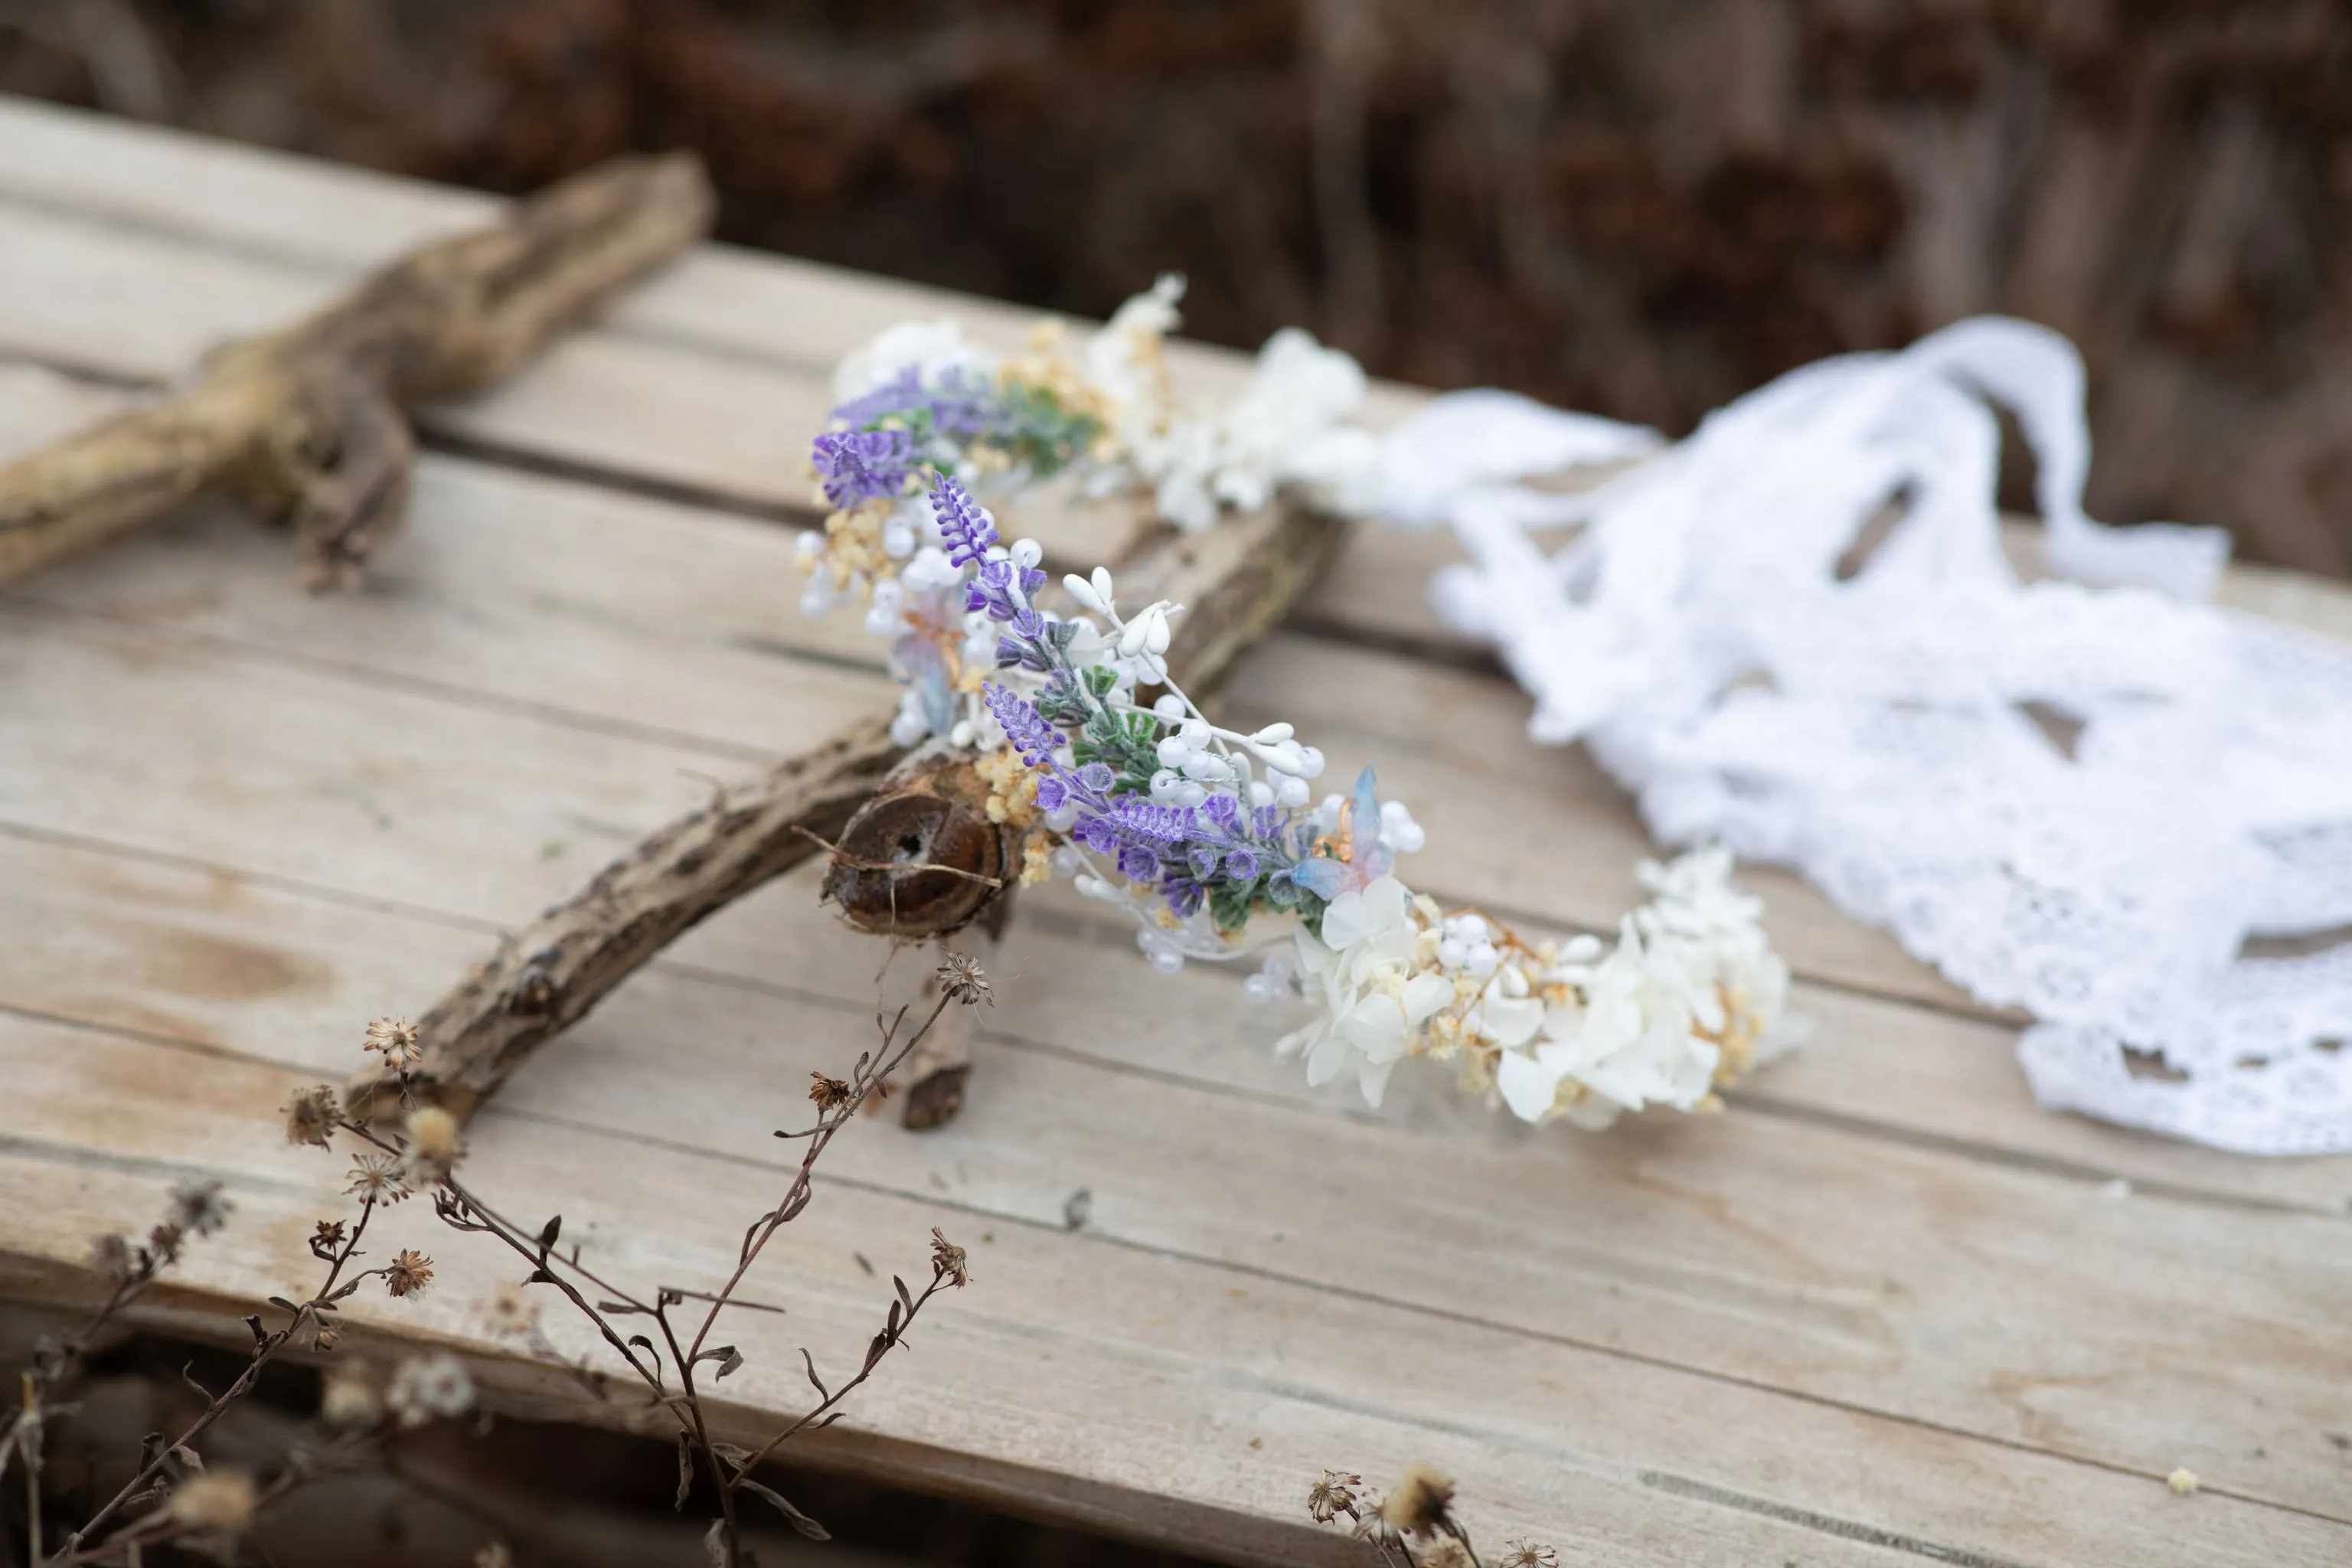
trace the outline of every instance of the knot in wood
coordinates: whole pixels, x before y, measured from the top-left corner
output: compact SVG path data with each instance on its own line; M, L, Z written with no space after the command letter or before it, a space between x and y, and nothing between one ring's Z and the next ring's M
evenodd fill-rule
M518 976L509 994L509 1010L521 1016L543 1015L552 1010L557 1001L557 990L552 972L562 960L561 950L550 946L532 955Z
M1004 890L1005 867L1012 862L1005 828L989 819L985 808L988 788L964 761L940 762L884 788L856 813L843 832L824 890L854 926L872 933L908 939L937 937L961 930L985 912Z

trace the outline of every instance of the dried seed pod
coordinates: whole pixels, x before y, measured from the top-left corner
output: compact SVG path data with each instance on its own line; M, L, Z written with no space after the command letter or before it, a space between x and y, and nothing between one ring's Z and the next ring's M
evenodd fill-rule
M943 936L963 929L995 905L1009 889L1008 868L1019 865L1021 832L989 820L985 808L990 788L966 759L932 755L900 772L854 815L842 835L823 893L861 931L908 940Z

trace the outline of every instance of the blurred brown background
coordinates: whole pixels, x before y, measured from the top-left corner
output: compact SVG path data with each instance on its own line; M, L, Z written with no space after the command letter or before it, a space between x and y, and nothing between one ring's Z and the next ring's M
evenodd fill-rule
M1191 274L1191 330L1243 346L1296 321L1355 352L1377 372L1432 384L1499 383L1568 405L1685 430L1706 410L1790 366L1838 350L1894 345L1969 312L2007 310L2058 326L2084 346L2094 371L2096 515L2226 522L2248 556L2352 575L2352 0L0 0L0 88L443 180L521 191L625 147L694 146L724 192L727 238L1091 315L1172 267Z

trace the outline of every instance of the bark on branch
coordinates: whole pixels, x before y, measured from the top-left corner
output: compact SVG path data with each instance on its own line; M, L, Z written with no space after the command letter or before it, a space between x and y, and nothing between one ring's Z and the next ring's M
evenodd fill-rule
M834 843L845 850L833 882L864 864L899 858L909 869L850 877L858 890L845 910L856 923L905 936L939 934L988 913L1000 889L921 868L935 851L971 856L976 874L1019 869L1017 852L1008 858L992 826L924 816L916 827L921 853L895 854L915 817L854 823L870 798L887 789L898 802L912 792L939 797L938 812L972 813L971 780L941 772L935 757L915 757L906 776L893 777L904 753L888 740L886 710L819 746L725 790L703 808L664 827L602 872L581 892L508 940L419 1020L425 1091L460 1116L469 1116L540 1044L583 1016L619 983L694 924ZM1173 675L1195 693L1212 687L1235 657L1278 622L1338 548L1342 524L1299 510L1277 508L1235 519L1197 536L1159 530L1116 568L1122 598L1139 604L1164 597L1187 605L1169 656ZM379 1086L363 1078L351 1087L354 1102L363 1102Z
M309 319L276 332L227 344L205 358L184 390L0 468L0 585L128 533L202 491L226 489L294 523L306 581L315 591L351 584L373 543L400 520L415 447L403 410L413 403L474 391L513 372L559 331L629 280L695 243L709 226L713 198L698 160L681 155L613 160L520 204L499 224L427 246L382 268Z

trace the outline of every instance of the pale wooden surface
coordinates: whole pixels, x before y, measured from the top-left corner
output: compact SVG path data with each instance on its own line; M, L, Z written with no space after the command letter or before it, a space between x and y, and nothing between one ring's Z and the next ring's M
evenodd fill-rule
M2011 1061L2011 1028L1789 879L1758 875L1820 1037L1715 1121L1633 1124L1600 1139L1501 1126L1429 1085L1375 1117L1267 1058L1276 1023L1219 973L1161 980L1067 896L1027 903L1006 948L968 1110L943 1133L859 1128L762 1286L791 1315L740 1321L751 1364L727 1384L747 1429L802 1399L794 1345L843 1361L877 1321L891 1268L914 1269L934 1223L971 1247L976 1280L860 1398L822 1459L1238 1559L1350 1560L1299 1506L1322 1465L1381 1473L1423 1458L1456 1471L1481 1534L1538 1533L1579 1563L2317 1564L2352 1560L2352 1161L2239 1160L2037 1111ZM716 247L697 255L498 394L436 415L409 526L355 598L302 597L286 541L214 508L0 598L0 1284L24 1297L74 1296L92 1235L142 1220L189 1173L231 1183L236 1223L194 1254L170 1311L204 1332L306 1275L309 1221L339 1211L333 1163L282 1146L275 1110L291 1087L342 1076L367 1017L423 1006L489 942L724 777L887 700L873 645L849 623L797 616L788 526L806 499L799 462L834 355L894 318L953 310L1004 338L1025 314ZM797 877L709 924L522 1072L476 1124L475 1180L640 1279L707 1284L769 1187L809 1068L836 1066L868 1039L877 951L835 927ZM223 334L277 321L390 251L482 213L482 199L0 102L0 445L16 449L135 397ZM1370 760L1431 829L1415 881L1555 928L1607 924L1633 897L1639 825L1588 763L1520 740L1524 701L1429 621L1418 597L1432 543L1365 536L1300 620L1236 672L1237 712L1298 717L1344 766ZM355 1303L375 1345L431 1340L466 1350L512 1406L578 1410L559 1380L501 1357L471 1310L506 1269L409 1206L394 1228L445 1266L423 1301ZM2242 573L2238 601L2320 627L2352 628L2340 590ZM1114 553L1129 525L1113 513L1060 511L1036 523L1065 559ZM1232 361L1198 352L1186 374L1229 382ZM2184 1464L2207 1489L2178 1500L2162 1477ZM1066 1199L1093 1193L1087 1226L1065 1229Z

